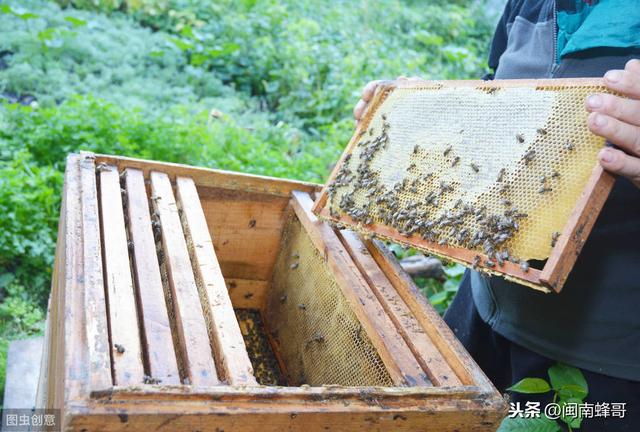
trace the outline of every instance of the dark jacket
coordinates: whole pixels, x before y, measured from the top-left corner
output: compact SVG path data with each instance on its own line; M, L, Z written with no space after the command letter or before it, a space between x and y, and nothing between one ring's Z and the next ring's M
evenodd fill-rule
M547 357L589 370L617 377L640 381L640 190L625 179L619 178L568 280L560 294L546 294L496 278L487 278L476 272L471 273L473 299L482 318L498 332L510 340ZM576 12L577 1L527 0L510 0L495 33L488 64L495 70L495 78L536 78L601 77L608 69L622 69L629 59L640 57L640 46L599 46L601 41L611 41L605 34L608 22L602 22L603 29L586 49L559 56L557 16ZM595 4L590 14L598 14L599 5ZM628 2L635 8L640 7L634 2Z

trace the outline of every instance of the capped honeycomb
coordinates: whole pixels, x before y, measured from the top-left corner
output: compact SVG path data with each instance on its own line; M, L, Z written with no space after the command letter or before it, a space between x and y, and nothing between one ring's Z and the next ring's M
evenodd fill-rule
M325 190L327 197L325 208L331 220L345 223L363 232L375 232L382 226L394 229L411 243L411 238L421 238L437 244L477 251L487 258L486 267L499 266L505 259L526 265L526 260L546 260L564 227L596 164L598 151L604 144L604 140L588 131L584 100L590 93L608 91L598 81L537 81L467 82L427 82L387 85L377 94L365 120L358 130Z
M307 384L313 386L336 384L346 386L393 386L393 382L385 366L337 283L325 260L312 242L298 219L292 215L288 220L284 229L281 246L274 270L271 291L268 297L265 318L269 325L269 330L286 370L289 385L296 386Z

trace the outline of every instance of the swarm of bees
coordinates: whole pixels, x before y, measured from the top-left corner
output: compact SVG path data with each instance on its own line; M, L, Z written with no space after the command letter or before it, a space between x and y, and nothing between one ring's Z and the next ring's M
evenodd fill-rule
M520 228L520 222L529 216L513 205L508 195L510 187L504 181L507 174L506 167L500 170L496 179L498 193L502 196L500 201L504 210L494 214L489 212L485 206L477 207L460 199L451 207L440 207L444 203L451 203L451 199L458 190L458 184L441 181L432 173L413 173L417 165L414 156L426 152L418 144L414 145L405 178L392 185L384 185L371 165L381 150L388 148L390 125L385 114L379 133L372 127L361 133L354 152L346 155L340 169L332 182L328 187L329 211L332 217L340 220L340 215L345 214L363 227L379 224L394 228L400 235L407 237L418 236L440 246L451 246L483 251L484 261L478 254L470 264L475 268L482 265L490 269L511 262L519 266L522 272L529 272L529 263L511 255L508 245ZM451 168L462 169L466 166L475 174L481 173L481 166L474 161L462 161L461 156L456 154L455 145L447 145L441 154L449 163ZM553 191L550 181L561 176L556 169L548 174L541 176L538 194L547 194ZM536 150L529 148L522 157L525 166L536 161ZM520 133L515 135L517 143L525 143L525 135ZM536 131L540 138L548 134L547 130L540 128ZM567 143L563 149L574 150L573 144ZM339 189L347 187L350 191L339 194ZM555 233L551 240L553 247L558 237ZM365 200L357 198L360 193L364 194ZM425 195L420 198L420 191L426 191ZM350 158L359 158L355 164Z

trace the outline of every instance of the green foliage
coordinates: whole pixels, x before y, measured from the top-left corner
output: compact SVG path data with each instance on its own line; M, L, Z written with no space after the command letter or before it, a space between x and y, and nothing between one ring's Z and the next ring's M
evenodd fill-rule
M9 284L18 284L24 288L27 299L43 306L48 292L55 245L56 231L59 209L59 191L62 181L62 174L51 167L34 164L28 152L21 150L13 154L9 160L0 160L0 292L4 291Z
M497 432L561 432L562 430L559 424L555 421L543 416L539 418L523 418L519 417L513 418L505 418L501 424Z
M547 381L543 379L539 378L525 378L520 381L507 389L507 390L515 392L528 394L545 393L549 392L551 388Z
M228 0L209 4L195 9L193 16L176 18L173 22L159 22L144 14L144 7L137 13L141 19L176 35L167 39L183 53L191 66L214 73L226 83L261 100L281 120L302 122L302 127L311 128L341 119L348 115L354 100L354 94L366 81L383 77L392 78L400 74L444 78L480 76L484 61L485 37L480 37L481 45L476 45L477 36L489 34L486 24L474 18L475 9L451 5L433 5L409 6L399 1L355 2L346 0L329 3L306 2L252 1L239 2ZM182 2L166 2L169 13Z
M430 302L442 316L449 306L458 290L460 284L465 271L465 267L456 263L447 263L443 263L444 268L445 278L443 279L415 277L414 280L424 295L428 298ZM391 243L387 245L399 260L420 253L412 248L403 247L397 244Z
M581 404L588 395L588 385L580 369L563 364L558 363L547 369L551 384L542 378L525 378L507 389L514 392L528 394L537 394L553 392L553 402L558 404L561 408L568 404ZM504 419L498 432L519 432L558 431L562 430L557 422L543 416L539 418L524 418L518 417L512 418L508 417ZM562 416L561 420L565 423L570 431L579 428L583 419L579 414L575 416Z
M312 181L323 182L352 132L351 110L363 85L371 79L393 78L399 74L438 78L475 78L481 74L491 30L478 2L412 2L396 0L317 2L310 0L254 0L207 2L190 0L11 0L0 3L0 385L2 381L7 339L39 332L51 278L65 156L81 149ZM447 266L448 281L418 281L441 313L445 310L457 288L462 272L460 265Z

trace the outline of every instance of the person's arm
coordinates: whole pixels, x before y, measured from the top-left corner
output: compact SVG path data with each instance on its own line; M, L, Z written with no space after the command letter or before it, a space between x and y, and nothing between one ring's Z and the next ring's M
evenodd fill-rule
M586 101L586 108L590 113L588 119L588 127L593 133L603 137L619 148L607 147L601 150L598 156L600 162L604 169L611 172L629 178L636 186L640 187L640 60L635 59L628 62L623 70L610 70L603 76L607 87L626 97L622 97L606 94L595 94L588 97Z

